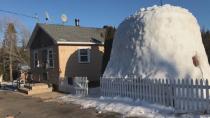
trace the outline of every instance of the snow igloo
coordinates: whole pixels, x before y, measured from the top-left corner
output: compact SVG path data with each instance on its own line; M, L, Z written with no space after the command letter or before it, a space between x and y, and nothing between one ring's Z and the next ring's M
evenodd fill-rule
M200 30L200 28L196 19L188 10L180 7L168 5L164 5L162 6L155 6L141 9L133 15L128 17L120 24L118 28L113 42L110 60L105 70L103 77L126 77L130 75L153 78L167 78L171 79L180 78L209 78L210 69L204 47L202 41Z

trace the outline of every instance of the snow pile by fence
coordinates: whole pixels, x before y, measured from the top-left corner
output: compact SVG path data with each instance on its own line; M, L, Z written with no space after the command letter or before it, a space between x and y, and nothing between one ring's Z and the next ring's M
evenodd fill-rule
M133 100L129 98L113 97L115 98L104 97L98 98L100 99L94 98L83 98L70 95L66 96L64 96L58 99L58 101L70 102L71 103L78 104L82 106L82 108L90 108L95 107L99 113L102 112L115 112L123 114L125 116L135 116L152 118L157 117L161 118L165 117L172 116L174 112L173 108L161 106L162 105L150 104L149 103L142 101L138 101L140 100L133 101Z
M146 101L148 102L161 104L167 106L174 107L177 113L195 113L193 112L200 113L210 113L210 98L209 94L210 88L208 81L209 80L205 80L199 79L201 80L185 79L181 79L183 80L178 79L174 80L170 79L155 79L129 78L101 78L101 95L107 97L116 97L116 96L132 98L132 99L137 100L135 99Z
M199 26L195 17L187 10L183 8L178 7L169 5L159 6L149 7L145 9L142 9L134 14L125 19L119 26L116 33L112 48L111 57L103 76L106 77L124 77L127 75L134 75L146 77L163 78L197 78L210 78L210 69L205 51L202 42L200 30Z

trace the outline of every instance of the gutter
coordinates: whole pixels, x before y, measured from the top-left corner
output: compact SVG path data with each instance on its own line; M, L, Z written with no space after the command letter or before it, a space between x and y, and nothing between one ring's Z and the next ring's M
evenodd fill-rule
M97 44L104 45L104 42L100 43L88 42L67 42L57 41L57 44L84 44L93 45Z

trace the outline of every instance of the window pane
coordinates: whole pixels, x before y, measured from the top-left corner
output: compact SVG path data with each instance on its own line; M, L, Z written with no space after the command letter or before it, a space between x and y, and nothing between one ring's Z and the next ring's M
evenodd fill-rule
M80 61L83 62L88 62L88 56L80 56Z
M38 65L38 61L36 59L34 63L36 64L34 66L36 67Z
M88 53L88 49L80 49L80 55L87 55Z
M42 53L42 62L46 63L47 61L47 50L43 50Z
M37 67L38 63L38 53L36 52L34 52L34 60L33 58L34 62L34 67Z
M38 54L36 52L34 55L35 60L36 59L38 58Z
M52 58L50 61L49 59L49 66L51 67L55 66L54 65Z
M73 85L73 78L72 77L68 77L68 83L69 85Z
M48 63L49 67L54 67L54 63L53 50L49 49L48 52Z

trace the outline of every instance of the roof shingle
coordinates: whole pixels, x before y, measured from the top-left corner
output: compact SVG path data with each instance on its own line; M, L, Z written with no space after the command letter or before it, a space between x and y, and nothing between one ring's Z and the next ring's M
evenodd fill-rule
M57 42L92 42L103 43L105 39L105 34L106 30L102 28L90 28L86 27L70 26L59 25L51 24L37 24L47 33Z

